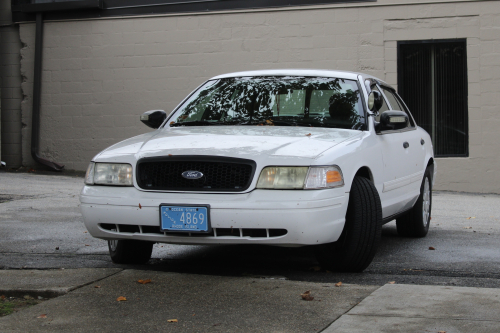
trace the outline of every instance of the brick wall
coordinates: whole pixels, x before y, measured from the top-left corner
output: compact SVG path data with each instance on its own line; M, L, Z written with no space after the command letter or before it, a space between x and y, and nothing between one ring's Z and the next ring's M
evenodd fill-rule
M497 129L500 122L498 107L500 100L500 3L488 1L471 3L467 2L384 6L362 5L295 11L290 10L114 19L45 23L42 101L41 155L64 164L70 169L84 170L92 157L102 149L120 140L149 130L139 122L139 114L149 109L164 109L170 112L191 90L211 76L233 71L274 68L320 68L362 71L377 76L391 84L397 85L396 44L398 40L467 38L468 51L470 154L470 158L439 159L437 189L499 193L500 175L492 171L500 168L500 135ZM34 24L23 24L19 33L25 46L22 51L23 90L28 99L31 94L34 30ZM23 143L29 137L31 105L25 101L22 106L23 120L28 126L23 131Z

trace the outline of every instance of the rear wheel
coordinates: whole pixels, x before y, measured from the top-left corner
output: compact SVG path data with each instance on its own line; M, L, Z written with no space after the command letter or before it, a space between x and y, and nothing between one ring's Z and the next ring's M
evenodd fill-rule
M150 259L152 254L153 242L133 240L108 240L108 245L110 256L113 262L119 264L143 264L147 263Z
M361 177L355 177L351 188L344 229L338 241L337 242L316 246L316 256L321 265L328 270L350 272L360 272L369 266L375 255L381 236L381 230L382 212L380 198L374 184L368 179Z
M420 191L420 195L412 209L406 214L396 219L397 232L400 236L409 237L425 237L428 232L430 223L432 203L432 192L431 169L429 166L425 172Z

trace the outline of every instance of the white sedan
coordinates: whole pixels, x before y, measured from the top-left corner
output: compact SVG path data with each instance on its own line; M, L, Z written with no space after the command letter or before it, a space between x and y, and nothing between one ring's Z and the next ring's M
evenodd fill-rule
M111 259L116 263L145 263L150 259L153 243L196 244L254 244L284 246L315 246L317 259L328 270L361 272L370 264L376 252L383 224L396 219L398 234L409 237L423 237L428 233L432 203L432 186L436 170L431 139L428 133L418 126L404 103L392 87L379 79L361 73L321 70L265 70L221 75L208 80L187 97L169 116L162 110L148 111L141 116L141 121L156 130L120 142L97 154L90 163L80 198L85 225L92 236L108 240Z

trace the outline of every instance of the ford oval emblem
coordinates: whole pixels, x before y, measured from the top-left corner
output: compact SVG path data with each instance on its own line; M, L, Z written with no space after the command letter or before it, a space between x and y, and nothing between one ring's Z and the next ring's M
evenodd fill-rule
M186 178L187 179L199 179L203 177L204 176L202 172L196 171L186 171L182 173L182 177Z

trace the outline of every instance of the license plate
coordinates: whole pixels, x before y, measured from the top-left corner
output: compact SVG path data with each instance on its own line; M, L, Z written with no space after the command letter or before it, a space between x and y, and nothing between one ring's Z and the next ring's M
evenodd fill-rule
M209 210L209 205L183 205L179 206L173 205L160 205L160 229L163 231L196 232L202 233L210 231Z

